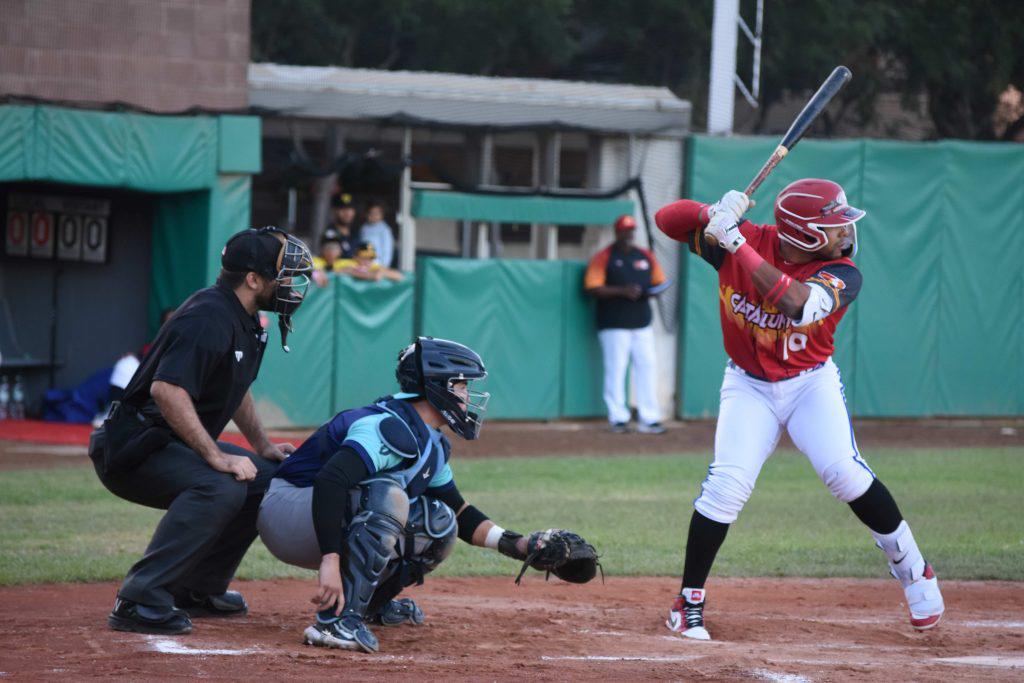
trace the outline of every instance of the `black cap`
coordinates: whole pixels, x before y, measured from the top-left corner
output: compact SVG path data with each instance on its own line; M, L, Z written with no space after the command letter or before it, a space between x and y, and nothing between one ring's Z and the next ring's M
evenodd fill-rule
M283 246L282 238L286 236L279 228L248 229L237 233L230 238L222 251L221 264L225 270L240 272L255 272L268 279L276 278L280 269L280 259Z
M341 241L341 237L340 233L336 230L332 228L328 228L323 234L321 238L321 245L331 242L340 243Z
M348 193L341 193L341 194L333 196L331 200L331 206L335 209L354 207L354 204L352 200L352 195Z

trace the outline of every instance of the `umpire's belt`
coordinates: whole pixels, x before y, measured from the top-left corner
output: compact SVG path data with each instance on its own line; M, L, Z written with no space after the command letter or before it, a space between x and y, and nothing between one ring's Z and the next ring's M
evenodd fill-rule
M793 378L813 372L823 367L826 362L822 362L810 368L808 368L790 377L783 378L776 380L772 380L749 372L738 366L735 362L730 359L727 364L727 366L755 380L771 383L783 382Z
M124 473L135 468L153 452L166 446L172 439L173 435L169 428L159 425L132 406L117 401L113 406L109 416L95 433L90 445L90 456L94 461L98 461L105 475Z

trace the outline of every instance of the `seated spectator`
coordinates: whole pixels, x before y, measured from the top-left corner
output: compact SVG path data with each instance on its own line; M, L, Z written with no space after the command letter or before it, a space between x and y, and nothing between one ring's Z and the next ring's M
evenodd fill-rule
M347 260L351 260L353 254L351 250L345 255L346 240L344 244L342 238L336 230L329 228L321 239L319 254L313 258L313 280L320 287L326 286L328 282L328 274L340 272L343 263Z
M366 215L366 220L360 230L359 236L360 242L368 242L372 244L376 252L378 261L383 267L388 268L392 265L394 250L394 237L390 225L384 221L385 206L379 202L372 202L367 206Z
M342 265L339 272L349 275L354 278L363 280L376 281L383 279L394 281L401 281L404 277L402 273L396 270L382 266L377 260L373 244L366 242L362 242L357 247L354 259L348 259L340 261Z

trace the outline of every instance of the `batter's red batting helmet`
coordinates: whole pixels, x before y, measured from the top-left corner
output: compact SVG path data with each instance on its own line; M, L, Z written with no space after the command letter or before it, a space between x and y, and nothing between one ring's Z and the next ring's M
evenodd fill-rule
M845 193L840 185L832 181L819 179L801 179L785 187L776 198L774 212L780 238L804 251L815 251L827 244L827 237L821 228L852 225L853 241L850 255L855 254L857 245L855 223L865 216L866 212L848 204Z

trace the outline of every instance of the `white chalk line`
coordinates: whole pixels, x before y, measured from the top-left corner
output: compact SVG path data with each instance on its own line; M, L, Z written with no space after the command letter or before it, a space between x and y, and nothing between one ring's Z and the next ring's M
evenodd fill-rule
M766 669L760 668L752 671L754 677L764 680L771 681L774 683L811 683L812 679L807 678L803 676L795 674L779 673L770 671Z
M888 618L830 618L766 615L753 615L753 618L761 620L791 620L830 624L841 624L886 625L901 626L903 623L902 619L894 617ZM946 619L944 625L957 625L974 628L1011 629L1019 629L1024 628L1024 621L981 620L958 621Z
M704 657L704 655L651 656L639 655L596 655L574 656L548 656L544 655L539 658L543 661L579 661L612 662L634 661L674 663L692 661Z
M163 654L173 654L199 656L217 655L228 656L235 656L253 654L261 652L259 648L228 649L216 648L199 648L186 645L171 639L148 636L147 640L151 643L152 649Z
M933 661L946 664L953 664L977 666L983 666L1016 669L1019 668L1024 669L1024 656L1013 656L992 655L988 656L973 656L955 657L937 658Z

